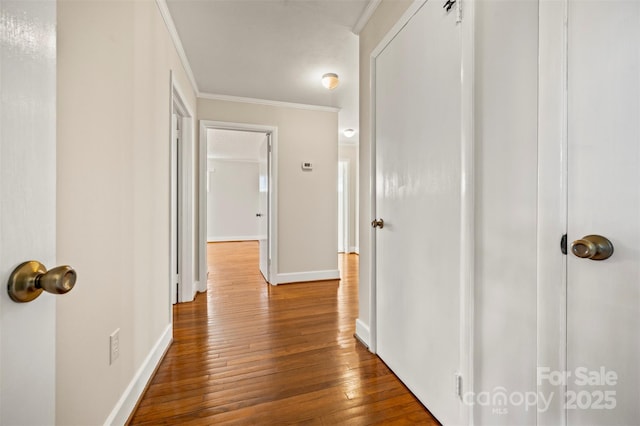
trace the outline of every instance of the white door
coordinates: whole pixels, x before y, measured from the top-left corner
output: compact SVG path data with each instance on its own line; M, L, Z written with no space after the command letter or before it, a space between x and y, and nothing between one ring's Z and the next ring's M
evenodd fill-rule
M613 243L614 253L609 259L599 261L576 257L570 250L567 260L567 342L568 386L567 403L569 425L594 424L637 424L640 420L640 97L640 1L569 1L568 17L568 237L569 243L594 233L606 237ZM590 385L583 380L589 374L595 385Z
M4 1L0 2L0 82L1 105L0 170L0 304L0 425L49 425L55 423L55 296L44 293L32 302L19 304L10 300L6 290L8 277L16 266L27 260L37 260L49 268L56 266L55 214L56 210L56 96L55 92L56 84L56 1Z
M454 390L454 379L460 364L460 235L461 59L460 27L456 23L455 13L444 13L441 2L428 1L377 57L375 65L376 175L376 217L384 221L383 227L376 230L376 351L381 358L435 416L445 424L458 424L460 405Z
M259 206L257 216L259 223L259 246L260 270L266 281L269 282L269 214L269 150L271 134L266 134L260 146L259 169Z

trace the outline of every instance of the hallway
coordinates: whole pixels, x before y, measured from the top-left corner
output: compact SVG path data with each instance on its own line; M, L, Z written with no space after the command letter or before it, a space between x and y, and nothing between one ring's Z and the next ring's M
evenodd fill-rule
M339 255L343 281L272 286L266 285L258 269L258 245L254 242L208 244L209 283L207 293L198 295L194 302L174 306L174 340L130 421L131 425L146 424L249 424L270 425L281 424L354 425L377 424L439 424L377 357L368 352L353 336L357 309L358 268L356 255Z

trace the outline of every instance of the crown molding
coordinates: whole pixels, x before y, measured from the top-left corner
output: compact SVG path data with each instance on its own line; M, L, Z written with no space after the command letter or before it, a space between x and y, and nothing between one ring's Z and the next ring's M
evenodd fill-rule
M286 102L252 98L206 93L198 93L198 98L205 99L226 101L233 102L261 105L274 106L278 107L298 109L318 111L329 112L339 112L341 108L333 107L304 104L292 103Z
M365 8L354 26L353 25L352 31L355 35L359 35L371 18L377 8L380 4L382 0L370 0Z
M167 5L166 0L156 0L156 4L163 19L175 48L185 71L191 84L193 91L197 94L199 93L199 89L188 60L181 41L170 13Z

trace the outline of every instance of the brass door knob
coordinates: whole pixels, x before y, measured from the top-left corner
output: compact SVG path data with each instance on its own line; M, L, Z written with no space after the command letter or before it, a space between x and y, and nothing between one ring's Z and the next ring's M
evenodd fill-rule
M571 250L574 255L581 258L585 258L593 260L604 260L610 257L614 251L614 247L610 240L600 235L589 235L571 243Z
M375 228L377 227L378 228L382 229L384 226L384 220L382 219L374 219L371 223L372 227Z
M15 268L9 278L8 285L8 293L12 300L18 303L22 303L29 302L35 299L44 291L54 294L63 294L68 292L75 286L77 275L74 269L66 265L57 267L47 271L46 267L41 263L36 261L27 261Z

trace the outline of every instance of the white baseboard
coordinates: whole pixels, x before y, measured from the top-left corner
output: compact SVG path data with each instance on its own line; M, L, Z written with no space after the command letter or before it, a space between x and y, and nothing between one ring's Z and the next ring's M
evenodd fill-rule
M107 418L104 424L105 426L118 425L124 425L131 414L156 368L172 341L173 324L169 324L144 361L125 390L121 397Z
M191 301L195 300L196 295L199 293L205 292L207 289L207 281L205 280L201 280L203 281L198 281L194 282L193 287L193 294L191 300Z
M359 247L355 246L351 246L350 248L349 246L349 253L354 253L359 254Z
M364 323L361 319L356 319L356 338L362 342L368 348L370 348L370 330L369 326Z
M260 240L260 236L219 236L215 237L209 236L207 238L207 242L224 242L247 241L256 241Z
M199 293L206 292L207 290L207 283L208 277L207 275L207 279L202 280L197 282L196 283L194 287L194 299L198 292Z
M281 284L299 282L317 281L326 280L336 280L340 279L340 272L336 269L337 270L313 271L293 273L281 273L277 275L277 283Z

